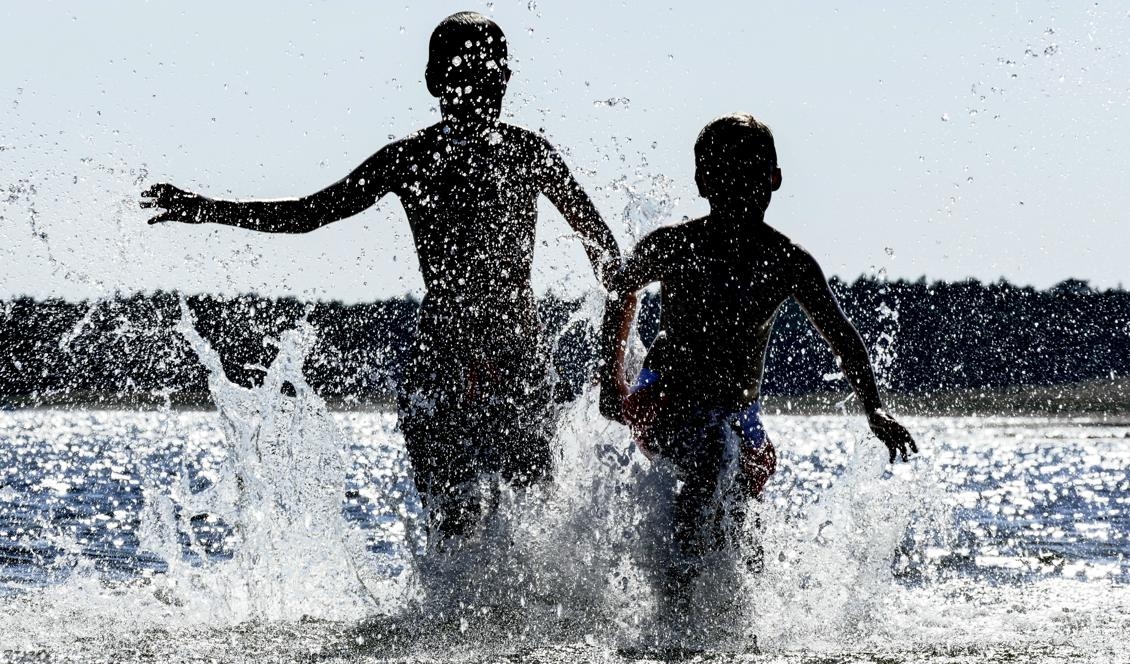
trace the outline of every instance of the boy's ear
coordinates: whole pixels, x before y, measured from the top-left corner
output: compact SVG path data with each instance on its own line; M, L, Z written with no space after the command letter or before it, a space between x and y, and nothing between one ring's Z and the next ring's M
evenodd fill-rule
M428 91L434 98L440 98L442 87L441 74L433 61L430 58L425 70L425 80Z
M781 169L778 167L774 167L771 176L771 181L772 191L778 191L782 183L783 178Z
M703 172L701 167L696 168L694 178L698 192L700 197L710 199L704 183Z

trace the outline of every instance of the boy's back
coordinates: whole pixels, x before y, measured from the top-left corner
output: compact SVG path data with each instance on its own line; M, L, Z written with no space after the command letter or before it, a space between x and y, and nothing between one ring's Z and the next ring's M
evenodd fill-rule
M479 475L489 472L521 486L547 478L551 470L552 411L546 359L541 342L530 281L539 193L547 196L578 235L600 280L620 256L614 237L555 150L539 135L500 121L502 102L511 73L506 38L495 22L475 12L461 12L445 18L432 33L425 79L430 93L438 99L444 120L378 150L345 178L311 195L290 199L247 201L215 200L162 183L145 191L142 205L166 210L149 221L213 222L260 231L301 234L362 212L386 194L395 193L402 203L412 231L427 292L421 307L414 349L398 385L399 423L430 525L442 534L462 537L474 531L482 508Z
M443 121L386 146L375 156L374 183L383 183L385 191L371 191L375 198L394 192L402 203L412 232L427 292L421 312L419 343L450 354L473 350L478 355L498 345L527 345L536 334L536 309L530 281L534 248L538 195L544 192L559 208L590 204L553 147L537 133L501 122L484 131L477 127L470 131ZM595 213L584 218L594 235L605 231Z
M776 313L786 298L795 298L828 342L864 406L871 428L887 445L892 463L898 452L917 451L908 432L884 412L864 343L838 306L816 261L805 251L765 223L764 214L782 179L771 131L750 115L737 114L713 120L700 134L695 144L696 184L710 204L711 215L652 232L635 248L618 276L618 289L607 300L602 336L604 362L601 378L601 410L607 417L631 424L641 447L672 462L681 480L672 508L673 538L684 555L728 547L741 532L747 500L757 497L776 468L776 454L760 420L759 392L766 350ZM661 330L648 354L631 396L624 378L624 358L636 293L650 283L660 282L662 301ZM683 561L669 569L668 591L682 597L696 569ZM754 550L748 561L759 566L761 556Z
M810 255L781 233L764 224L743 228L741 233L732 234L725 223L706 217L659 229L643 239L625 269L626 280L633 282L661 282L662 301L661 333L650 351L645 365L663 378L663 388L676 403L736 407L758 400L765 353L778 309L803 284L810 281L815 263Z

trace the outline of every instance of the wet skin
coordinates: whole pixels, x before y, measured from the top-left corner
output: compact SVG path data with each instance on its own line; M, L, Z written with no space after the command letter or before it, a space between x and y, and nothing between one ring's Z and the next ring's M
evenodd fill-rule
M504 37L496 25L478 14L461 13L444 20L432 35L426 80L429 91L440 100L443 121L381 148L346 177L320 191L295 199L242 201L217 200L161 183L144 191L142 207L164 209L149 222L218 223L262 232L305 233L360 213L389 193L398 196L409 222L426 288L412 360L400 384L400 422L423 498L451 499L445 515L433 508L428 516L447 534L462 535L475 526L478 501L466 488L480 471L496 472L519 484L548 477L550 456L545 414L548 405L536 307L530 283L539 195L547 196L578 235L599 280L606 284L621 256L614 237L558 153L540 134L500 121L502 100L510 77Z
M603 329L602 412L612 419L623 420L622 400L629 390L623 374L627 335L639 290L651 283L660 282L662 299L661 331L645 359L645 366L661 375L661 389L669 402L668 419L721 408L735 410L759 398L766 351L776 313L786 300L794 297L840 360L845 374L863 404L871 429L889 449L891 462L918 450L910 434L884 411L864 343L838 305L814 257L764 222L763 207L770 201L766 193L780 186L780 170L776 170L772 184L762 188L750 187L751 195L715 196L710 216L659 229L642 239L625 263L614 295L607 304Z
M162 183L144 192L151 199L144 204L167 210L150 221L212 222L267 232L303 233L357 214L391 192L399 197L411 228L427 292L423 310L436 312L422 320L421 331L442 346L456 344L467 349L498 340L530 335L536 318L530 282L539 194L545 194L578 233L598 273L603 271L603 263L618 254L613 236L556 151L539 135L504 122L469 126L444 121L382 148L342 180L305 198L271 201L222 201L190 193Z

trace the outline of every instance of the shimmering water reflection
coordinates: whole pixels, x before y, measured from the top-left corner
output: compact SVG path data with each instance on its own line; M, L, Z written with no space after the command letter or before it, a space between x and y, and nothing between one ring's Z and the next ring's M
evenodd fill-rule
M770 548L765 584L755 578L746 589L765 598L765 614L751 618L763 656L740 655L750 661L809 660L812 650L833 661L978 661L1014 658L1120 660L1130 594L1127 503L1130 484L1130 424L1071 419L923 418L907 420L924 452L916 462L857 481L843 479L882 454L856 418L769 416L766 425L781 454L780 472L769 485L763 511ZM440 619L414 633L411 619L398 620L398 595L337 602L328 587L306 620L245 623L228 594L214 607L186 602L171 567L198 569L232 558L243 544L224 513L200 513L173 534L172 550L152 528L154 510L172 509L220 482L229 449L217 414L200 412L0 412L0 631L9 649L79 658L120 657L161 660L174 654L234 659L274 655L292 657L448 659L456 650L465 658L569 661L577 657L617 660L660 655L625 651L613 625L576 619L586 609L563 600L547 612L563 621L560 630L513 630L513 619L484 609L469 628L466 617L449 624ZM417 504L392 414L362 411L334 416L346 442L343 514L365 558L368 592L404 575L411 564ZM603 426L591 454L643 465L620 433ZM906 531L894 534L889 551L846 546L844 540L880 535L891 514L908 515ZM818 555L839 545L846 553L828 563L841 569L819 571ZM885 505L891 494L873 488L899 485L912 495ZM890 578L850 576L875 566L875 555ZM573 433L574 455L586 456L589 437ZM610 441L623 443L618 453L596 450ZM648 615L641 610L633 628L645 630ZM846 521L839 516L847 504L859 513ZM184 579L207 587L207 573ZM176 634L173 644L154 636ZM853 597L856 584L871 588ZM317 607L337 607L324 616Z

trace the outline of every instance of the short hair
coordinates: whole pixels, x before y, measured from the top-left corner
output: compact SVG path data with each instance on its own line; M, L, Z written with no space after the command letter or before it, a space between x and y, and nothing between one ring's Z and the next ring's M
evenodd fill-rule
M463 11L451 15L441 21L433 31L429 44L429 67L443 66L444 70L451 65L451 59L456 56L467 57L476 55L483 61L493 61L500 67L505 64L508 54L506 38L499 25L489 18L477 12L471 11Z
M696 162L701 165L714 165L728 167L745 163L763 163L772 168L777 167L777 156L773 134L769 127L747 113L734 113L717 118L706 125L698 135L694 147Z

